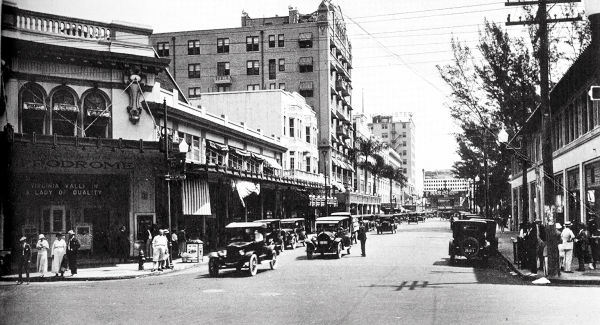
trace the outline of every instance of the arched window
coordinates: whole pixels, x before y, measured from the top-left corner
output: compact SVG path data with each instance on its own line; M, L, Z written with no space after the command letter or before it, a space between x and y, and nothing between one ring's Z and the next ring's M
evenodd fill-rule
M89 137L109 138L109 126L111 118L111 113L110 108L107 108L106 100L99 92L93 92L84 97L84 136Z
M44 101L45 93L41 87L33 83L29 83L24 85L21 91L21 105L22 109L21 128L22 133L32 134L31 133L43 134L46 129L46 123L48 114L48 110L45 104L45 99Z
M52 134L67 136L75 136L76 134L77 120L79 109L75 104L75 98L70 92L65 89L61 89L52 94Z

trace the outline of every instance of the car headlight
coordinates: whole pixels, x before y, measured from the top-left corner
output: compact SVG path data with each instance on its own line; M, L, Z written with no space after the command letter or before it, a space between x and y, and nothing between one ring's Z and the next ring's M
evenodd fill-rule
M245 252L244 250L239 250L239 252L238 252L240 256L242 256L246 253Z
M220 250L219 252L218 250L218 255L221 256L225 256L227 255L227 251L225 250Z
M490 246L490 242L489 241L485 241L484 243L484 247L486 247L486 248Z

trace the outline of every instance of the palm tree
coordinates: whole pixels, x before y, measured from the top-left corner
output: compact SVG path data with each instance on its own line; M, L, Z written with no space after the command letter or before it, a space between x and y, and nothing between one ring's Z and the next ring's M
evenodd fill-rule
M355 141L355 145L358 153L365 159L358 164L359 167L363 168L365 175L364 174L365 182L365 194L367 191L367 171L371 170L373 165L369 160L369 158L380 152L382 148L382 144L374 138L366 138L358 137Z
M370 170L373 176L373 195L376 195L376 182L377 178L381 175L386 165L384 158L380 155L376 153L373 157L375 161L375 163L371 164Z
M392 197L393 181L400 183L401 189L406 185L407 179L404 175L403 173L403 169L398 167L395 167L391 165L386 165L381 173L382 177L384 177L390 180L390 191L389 195L390 199L390 205L392 205Z

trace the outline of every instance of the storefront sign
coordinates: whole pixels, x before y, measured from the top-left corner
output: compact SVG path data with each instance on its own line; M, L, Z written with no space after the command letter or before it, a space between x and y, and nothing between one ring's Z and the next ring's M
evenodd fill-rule
M44 182L39 182L33 181L25 185L25 195L42 196L98 196L102 195L103 190L96 181L85 181L73 183L69 182L62 183Z
M125 162L93 161L60 160L54 160L34 159L32 160L24 160L21 167L30 168L49 168L72 169L102 169L106 170L111 169L118 169L125 170L134 169L134 162Z

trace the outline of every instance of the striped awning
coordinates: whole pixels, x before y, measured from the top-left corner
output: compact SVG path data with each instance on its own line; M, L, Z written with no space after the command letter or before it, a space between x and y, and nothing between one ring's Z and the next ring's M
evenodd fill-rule
M265 161L265 162L268 166L273 168L282 170L283 169L281 165L273 158L265 156L261 156Z
M211 215L210 199L208 181L204 179L186 178L183 182L183 203L183 215Z
M237 148L230 146L229 149L229 151L234 153L240 156L247 157L251 156L250 155L250 152L246 151L247 150Z
M299 36L299 41L303 41L312 40L313 34L312 36L312 32L307 32L305 33L300 33Z
M220 151L226 151L228 150L228 146L227 145L218 143L210 140L206 140L207 142L208 147Z

